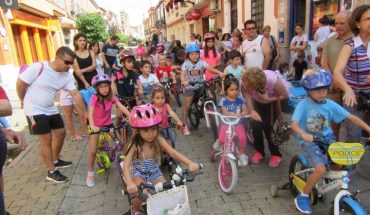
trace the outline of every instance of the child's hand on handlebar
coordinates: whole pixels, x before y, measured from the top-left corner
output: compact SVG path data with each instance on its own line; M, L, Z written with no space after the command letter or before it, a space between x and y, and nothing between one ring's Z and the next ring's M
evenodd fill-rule
M199 171L200 167L198 163L195 163L193 162L188 165L188 169L193 173Z
M179 128L183 128L184 126L184 125L180 120L177 124L178 129Z
M100 131L100 128L95 126L93 127L92 128L92 129L94 132L95 133Z
M133 183L127 183L127 191L129 194L133 194L138 192L138 190L137 186Z
M312 143L314 138L312 135L305 133L301 135L303 136L302 137L305 142Z

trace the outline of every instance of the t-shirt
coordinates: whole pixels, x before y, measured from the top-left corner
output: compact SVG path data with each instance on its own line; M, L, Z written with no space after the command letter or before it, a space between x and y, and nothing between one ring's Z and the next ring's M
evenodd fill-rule
M250 41L247 39L245 39L240 47L240 51L244 57L244 66L248 67L248 68L256 66L262 69L264 57L261 46L264 36L260 35L258 35L255 39Z
M300 128L309 134L317 136L325 136L326 140L331 142L333 138L333 132L330 123L333 121L339 123L348 117L351 114L335 102L329 99L325 99L322 103L318 103L314 102L311 98L306 98L300 101L296 107L291 120L298 122ZM304 142L301 136L297 135L296 137L299 143L303 144Z
M203 73L206 66L207 68L208 64L206 62L200 59L199 59L197 63L193 64L190 60L186 60L182 66L182 70L185 71L185 79L189 81L190 82L188 86L184 88L191 90L196 90L202 87L204 85L200 82L203 82ZM195 84L190 84L193 83Z
M145 95L150 95L152 93L155 86L159 81L157 77L153 74L149 74L149 76L150 77L146 78L142 75L139 76L139 79L142 85L143 89Z
M317 36L318 36L317 40L317 44L319 45L325 41L329 36L331 33L330 26L323 26L319 28L318 28L316 32Z
M116 45L112 46L108 43L106 43L103 47L102 52L106 54L105 55L107 61L110 66L112 66L113 65L117 55L118 55L119 51L119 47Z
M171 66L159 66L161 65L157 66L155 70L154 69L154 73L158 79L161 83L165 83L169 82L169 81L171 78L172 70Z
M24 109L26 116L31 116L43 114L48 115L54 115L60 113L54 103L57 92L63 89L70 91L76 89L73 78L72 74L67 71L63 72L58 72L52 69L46 61L44 64L44 68L41 74L38 76L40 68L40 63L35 63L30 65L25 71L20 74L18 78L25 82L25 83L29 85L26 92L24 100Z
M0 86L0 99L4 99L8 100L8 98L3 88Z
M303 73L308 67L307 63L306 61L302 61L300 64L297 59L293 62L293 66L295 70L295 80L301 80Z
M243 68L241 65L237 66L238 67L234 69L231 65L228 65L226 68L228 74L232 74L239 82L241 81L241 77Z
M326 45L323 50L322 54L322 58L327 59L328 61L328 65L331 72L333 72L340 52L342 48L345 45L346 41L350 38L348 38L344 40L340 39L337 34L335 34L327 39L326 44Z
M295 45L296 47L297 45L302 46L304 42L308 42L308 36L305 34L301 35L303 36L297 36L299 35L294 36L291 42L291 44ZM295 62L294 61L297 57L297 52L291 51L291 62ZM303 51L305 52L305 56L307 57L307 53L306 52L307 48Z
M138 79L138 76L134 71L130 71L128 72L128 76L125 77L121 71L120 71L113 73L113 80L116 84L118 95L123 98L131 97L134 96L135 85Z
M220 107L224 107L226 108L228 112L237 114L242 112L242 107L245 102L245 100L240 96L239 96L234 100L230 100L226 97L221 98L220 103L219 101L219 105Z
M96 61L96 70L98 74L104 74L104 64L100 54L98 56L97 54Z
M230 40L226 40L228 41L222 41L222 46L226 48L231 49L233 44L232 45L232 41Z
M221 57L221 56L216 50L216 55L215 57L212 50L209 50L208 55L208 57L205 56L205 52L203 50L200 54L200 59L204 61L209 65L212 66L216 66ZM205 74L206 80L210 80L213 77L217 76L217 74L215 74L207 70L205 70Z
M90 101L89 107L94 107L93 117L94 123L94 125L98 127L102 127L112 125L111 112L113 104L117 104L119 102L116 96L114 96L113 95L112 100L104 101L104 104L98 102L98 97L97 95L93 95Z

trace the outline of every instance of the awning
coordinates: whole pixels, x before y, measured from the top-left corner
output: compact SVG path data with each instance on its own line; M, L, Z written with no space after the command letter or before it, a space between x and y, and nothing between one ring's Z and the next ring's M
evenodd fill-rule
M60 17L60 21L62 29L63 28L68 28L70 29L75 28L76 23L75 22L75 21L67 17Z

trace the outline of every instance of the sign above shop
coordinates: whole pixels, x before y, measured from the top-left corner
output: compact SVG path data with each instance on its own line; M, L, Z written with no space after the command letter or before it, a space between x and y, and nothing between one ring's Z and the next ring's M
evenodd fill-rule
M19 8L18 4L18 0L0 0L0 7L4 9L9 9L13 8L17 9Z
M201 11L197 9L194 9L191 13L192 19L195 20L199 20L201 17Z
M191 21L192 20L192 16L191 12L189 12L185 14L185 20L187 21Z

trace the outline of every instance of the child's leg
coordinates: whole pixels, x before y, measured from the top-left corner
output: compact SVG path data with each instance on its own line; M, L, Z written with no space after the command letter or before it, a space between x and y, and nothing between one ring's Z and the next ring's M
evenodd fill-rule
M96 153L97 149L97 145L99 136L99 134L92 134L94 135L90 135L89 140L89 149L88 166L88 172L93 172L93 168L94 166Z
M189 113L190 107L192 103L194 94L194 91L188 90L185 89L184 91L183 104L182 121L186 125L187 120Z
M245 152L247 141L245 130L243 124L238 124L240 125L236 125L235 128L236 135L238 136L239 142L239 155L241 155L245 154Z
M222 145L225 143L226 139L226 132L228 128L228 126L223 124L222 124L220 129L218 139L218 143Z
M325 174L326 172L326 166L323 164L318 164L315 168L314 172L308 177L306 184L303 189L303 194L304 194L308 195L312 190L314 187L320 180Z
M169 137L172 147L175 148L175 131L172 129L168 128L167 130L168 130Z

